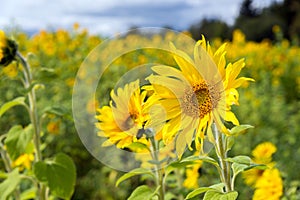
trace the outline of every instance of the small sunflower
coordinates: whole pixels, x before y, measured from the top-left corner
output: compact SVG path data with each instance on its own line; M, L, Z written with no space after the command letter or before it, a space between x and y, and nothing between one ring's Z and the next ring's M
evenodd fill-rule
M134 142L138 142L147 145L149 145L144 133L145 129L149 127L150 121L150 115L148 111L150 106L153 101L151 96L147 98L147 91L140 91L139 80L135 81L125 85L124 88L119 88L115 91L111 91L111 100L109 106L104 106L98 110L99 114L95 117L100 121L95 125L99 130L98 134L99 136L108 138L108 140L103 143L103 146L107 146L115 144L119 148L125 148L130 146Z
M178 49L173 45L171 45L173 56L180 70L169 66L154 66L152 69L156 74L149 76L148 79L152 85L156 95L160 97L160 103L167 110L168 122L163 131L163 139L165 143L169 143L176 135L176 149L179 159L182 155L187 144L190 149L193 138L195 137L196 147L201 149L202 141L206 132L211 130L211 126L213 122L217 125L218 129L224 133L229 134L221 119L231 122L235 125L239 125L239 121L231 110L232 105L238 105L238 93L236 89L248 81L254 80L244 77L237 78L241 70L245 65L243 58L235 63L230 63L226 65L225 53L225 43L214 53L204 37L196 43L194 50L194 59L190 58L186 53Z

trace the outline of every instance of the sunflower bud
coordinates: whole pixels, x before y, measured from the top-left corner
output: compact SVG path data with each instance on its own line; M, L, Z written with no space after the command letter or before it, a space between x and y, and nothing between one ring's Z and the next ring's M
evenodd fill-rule
M9 39L6 37L4 32L0 30L0 66L6 66L10 64L15 58L17 51L17 45L13 40Z

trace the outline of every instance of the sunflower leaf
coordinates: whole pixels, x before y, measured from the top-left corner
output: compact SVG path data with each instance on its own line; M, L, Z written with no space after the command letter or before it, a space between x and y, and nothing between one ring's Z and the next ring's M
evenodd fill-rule
M228 158L224 160L234 163L243 164L244 164L248 166L250 166L251 162L252 162L250 157L242 155L238 156L236 156L232 158Z
M194 190L187 195L185 199L190 199L203 193L207 192L207 191L212 189L208 187L207 187L200 187L202 188L198 188Z
M17 187L18 186L21 179L20 175L19 174L18 167L11 172L8 175L7 173L7 177L2 183L1 181L0 188L0 200L7 200L10 195Z
M19 105L23 105L23 106L27 105L25 103L25 97L18 97L14 99L13 100L6 103L1 106L0 111L0 117L8 110L13 107Z
M26 153L26 151L28 148L33 137L33 127L31 124L27 126L27 127L23 129L23 127L19 125L13 126L9 131L7 135L7 137L5 141L5 144L7 148L7 151L9 155L13 160L17 159L20 155Z
M248 125L244 124L246 125L241 125L233 127L230 131L230 135L231 135L235 136L240 135L245 133L247 129L254 128L254 126Z
M179 168L182 168L188 165L191 165L195 163L192 161L187 161L181 160L183 161L179 161L173 162L166 167L166 175L170 174L173 171Z
M129 178L130 178L137 175L146 174L153 175L152 171L148 169L142 168L137 168L135 169L134 169L127 173L122 176L117 180L116 185L117 186L122 182L128 179Z
M152 189L145 185L143 185L138 187L132 192L132 193L128 199L129 200L152 200L155 195L156 195L159 188L158 186L154 192Z
M70 157L63 153L59 153L52 159L48 161L40 161L35 164L33 170L35 176L39 181L43 183L49 187L51 192L54 196L59 197L65 199L69 199L72 195L74 191L74 187L76 182L76 172L75 165L73 161Z
M206 192L203 200L236 200L238 196L238 192L235 191L224 193L211 189L213 190L209 190Z

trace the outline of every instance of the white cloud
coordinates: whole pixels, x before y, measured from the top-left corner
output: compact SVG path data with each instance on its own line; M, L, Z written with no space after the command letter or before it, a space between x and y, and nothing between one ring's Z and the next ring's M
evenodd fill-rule
M215 18L219 18L229 23L233 23L234 19L237 15L242 0L163 0L109 0L111 1L103 0L50 0L16 0L12 1L4 1L2 5L0 23L0 28L11 23L12 20L26 30L36 30L45 29L50 26L54 28L58 27L63 28L67 28L71 27L73 23L77 22L94 33L100 33L106 35L111 35L117 32L124 31L131 26L163 26L168 25L176 29L186 29L190 25L199 21L204 17ZM267 6L272 0L254 0L255 6Z

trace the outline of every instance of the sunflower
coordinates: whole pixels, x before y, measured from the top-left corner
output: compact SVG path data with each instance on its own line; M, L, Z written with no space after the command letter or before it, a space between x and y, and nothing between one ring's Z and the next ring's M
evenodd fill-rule
M4 52L3 49L5 48L6 44L6 39L5 34L1 29L0 32L0 62L4 56Z
M253 200L279 200L283 194L283 183L279 170L275 168L271 169L268 169L264 171L261 178L257 180L256 184L255 185L255 191L253 196Z
M275 162L272 162L272 155L276 152L277 148L276 147L273 143L269 142L263 142L256 146L254 150L252 152L253 157L253 161L258 164L262 164L267 166L270 169L275 168ZM256 182L261 178L262 178L265 170L256 168L254 168L243 172L243 176L246 184L251 186L255 186Z
M255 162L261 164L269 164L272 160L272 156L276 151L277 149L275 145L270 142L266 142L259 144L252 152L252 153Z
M194 51L194 59L184 52L171 45L173 56L180 70L173 67L161 65L152 67L152 70L156 73L149 76L148 79L152 85L154 91L159 98L160 104L166 109L168 122L163 129L163 139L165 143L169 143L176 135L176 149L179 159L185 150L186 144L191 149L192 140L195 139L197 149L201 149L205 133L208 131L211 133L211 125L214 122L219 130L226 134L230 133L223 124L222 119L226 121L231 122L235 125L239 125L239 121L231 110L232 105L238 105L238 92L236 89L248 81L254 80L244 77L237 78L241 70L245 65L243 58L234 63L230 63L226 65L225 53L225 43L214 53L204 37L195 44Z
M100 113L95 117L100 121L95 125L99 129L98 136L109 138L101 145L106 146L115 144L119 148L128 148L132 143L137 142L148 146L148 141L144 133L145 129L147 129L151 122L150 115L148 111L152 102L154 102L151 97L147 97L147 91L140 91L139 80L135 81L125 85L124 88L118 88L116 91L112 90L110 95L112 99L109 106L104 106L96 111Z

